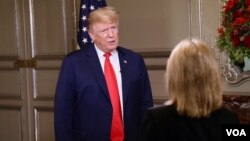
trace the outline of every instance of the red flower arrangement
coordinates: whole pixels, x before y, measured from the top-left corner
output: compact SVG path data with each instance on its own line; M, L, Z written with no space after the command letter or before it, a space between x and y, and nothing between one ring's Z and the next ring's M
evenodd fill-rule
M226 3L225 4L222 8L222 23L220 27L218 29L218 33L219 35L217 40L217 44L220 49L228 54L230 59L236 63L241 63L244 61L244 57L246 57L250 58L250 0L224 0L222 1Z

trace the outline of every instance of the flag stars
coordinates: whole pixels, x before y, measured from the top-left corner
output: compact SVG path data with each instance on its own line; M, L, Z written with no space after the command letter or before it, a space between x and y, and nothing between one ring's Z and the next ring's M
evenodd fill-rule
M92 4L90 7L91 11L95 10L95 8Z
M85 32L87 31L87 28L85 27L83 27L82 31Z
M88 20L87 19L86 16L82 16L81 20L82 19L84 21Z
M86 9L86 5L84 3L81 8L84 9Z
M87 39L88 38L83 38L82 42L84 43L84 44L88 42Z
M84 46L89 45L93 43L93 40L91 40L88 34L87 21L88 16L90 13L98 8L103 7L107 5L105 1L106 0L78 0L81 1L81 4L79 8L80 9L79 14L79 24L77 30L77 39L78 43L81 48Z

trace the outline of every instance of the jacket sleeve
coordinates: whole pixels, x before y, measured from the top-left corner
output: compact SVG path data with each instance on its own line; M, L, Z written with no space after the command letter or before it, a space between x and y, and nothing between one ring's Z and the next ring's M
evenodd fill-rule
M142 82L141 85L142 96L141 103L142 107L141 112L141 118L142 120L144 115L146 111L146 110L152 107L153 107L152 92L150 83L148 74L146 66L144 60L142 59L140 63L141 73L142 76L141 77L142 80L140 81Z
M74 68L72 64L72 60L71 62L69 57L65 57L64 61L63 61L58 79L55 95L54 104L54 121L55 135L56 141L73 141L72 136L72 122L73 108L75 91Z

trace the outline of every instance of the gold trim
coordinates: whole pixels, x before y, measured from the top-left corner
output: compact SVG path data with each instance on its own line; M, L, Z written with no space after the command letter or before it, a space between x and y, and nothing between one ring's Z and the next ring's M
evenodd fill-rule
M14 63L14 67L17 68L35 68L37 65L37 61L34 59L30 59L32 60L16 60Z

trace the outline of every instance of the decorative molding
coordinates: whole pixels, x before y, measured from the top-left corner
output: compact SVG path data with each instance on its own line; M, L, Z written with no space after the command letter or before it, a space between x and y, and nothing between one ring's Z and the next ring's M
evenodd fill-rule
M170 56L171 52L172 51L139 51L141 52L136 52L139 53L141 55L143 56L141 57L148 58L168 58Z
M0 93L0 100L20 100L23 98L19 95L15 95L11 96L10 95L5 93L5 94Z
M229 58L227 63L223 68L223 75L228 85L233 86L238 86L249 80L250 80L250 71L245 72L241 72L243 71L237 66L236 66Z
M223 105L229 109L235 112L236 113L237 113L241 123L244 124L250 124L250 116L249 118L250 112L250 96L235 95L235 94L233 95L224 95L223 98Z
M14 105L2 104L1 102L0 107L0 111L1 109L4 110L21 110L22 106L20 105Z
M226 96L234 95L245 96L250 96L250 92L246 92L232 91L225 91L222 93Z
M37 55L32 59L41 60L61 60L66 56L64 55Z
M0 61L11 61L19 59L18 58L18 56L0 56Z
M171 53L171 51L139 51L141 52L136 52L138 53L144 58L152 58L150 59L157 58L167 58L165 59L169 58L169 57ZM165 64L163 65L147 65L147 69L150 70L164 70L166 69L166 65Z
M164 65L147 65L147 69L150 70L166 70L166 66Z

